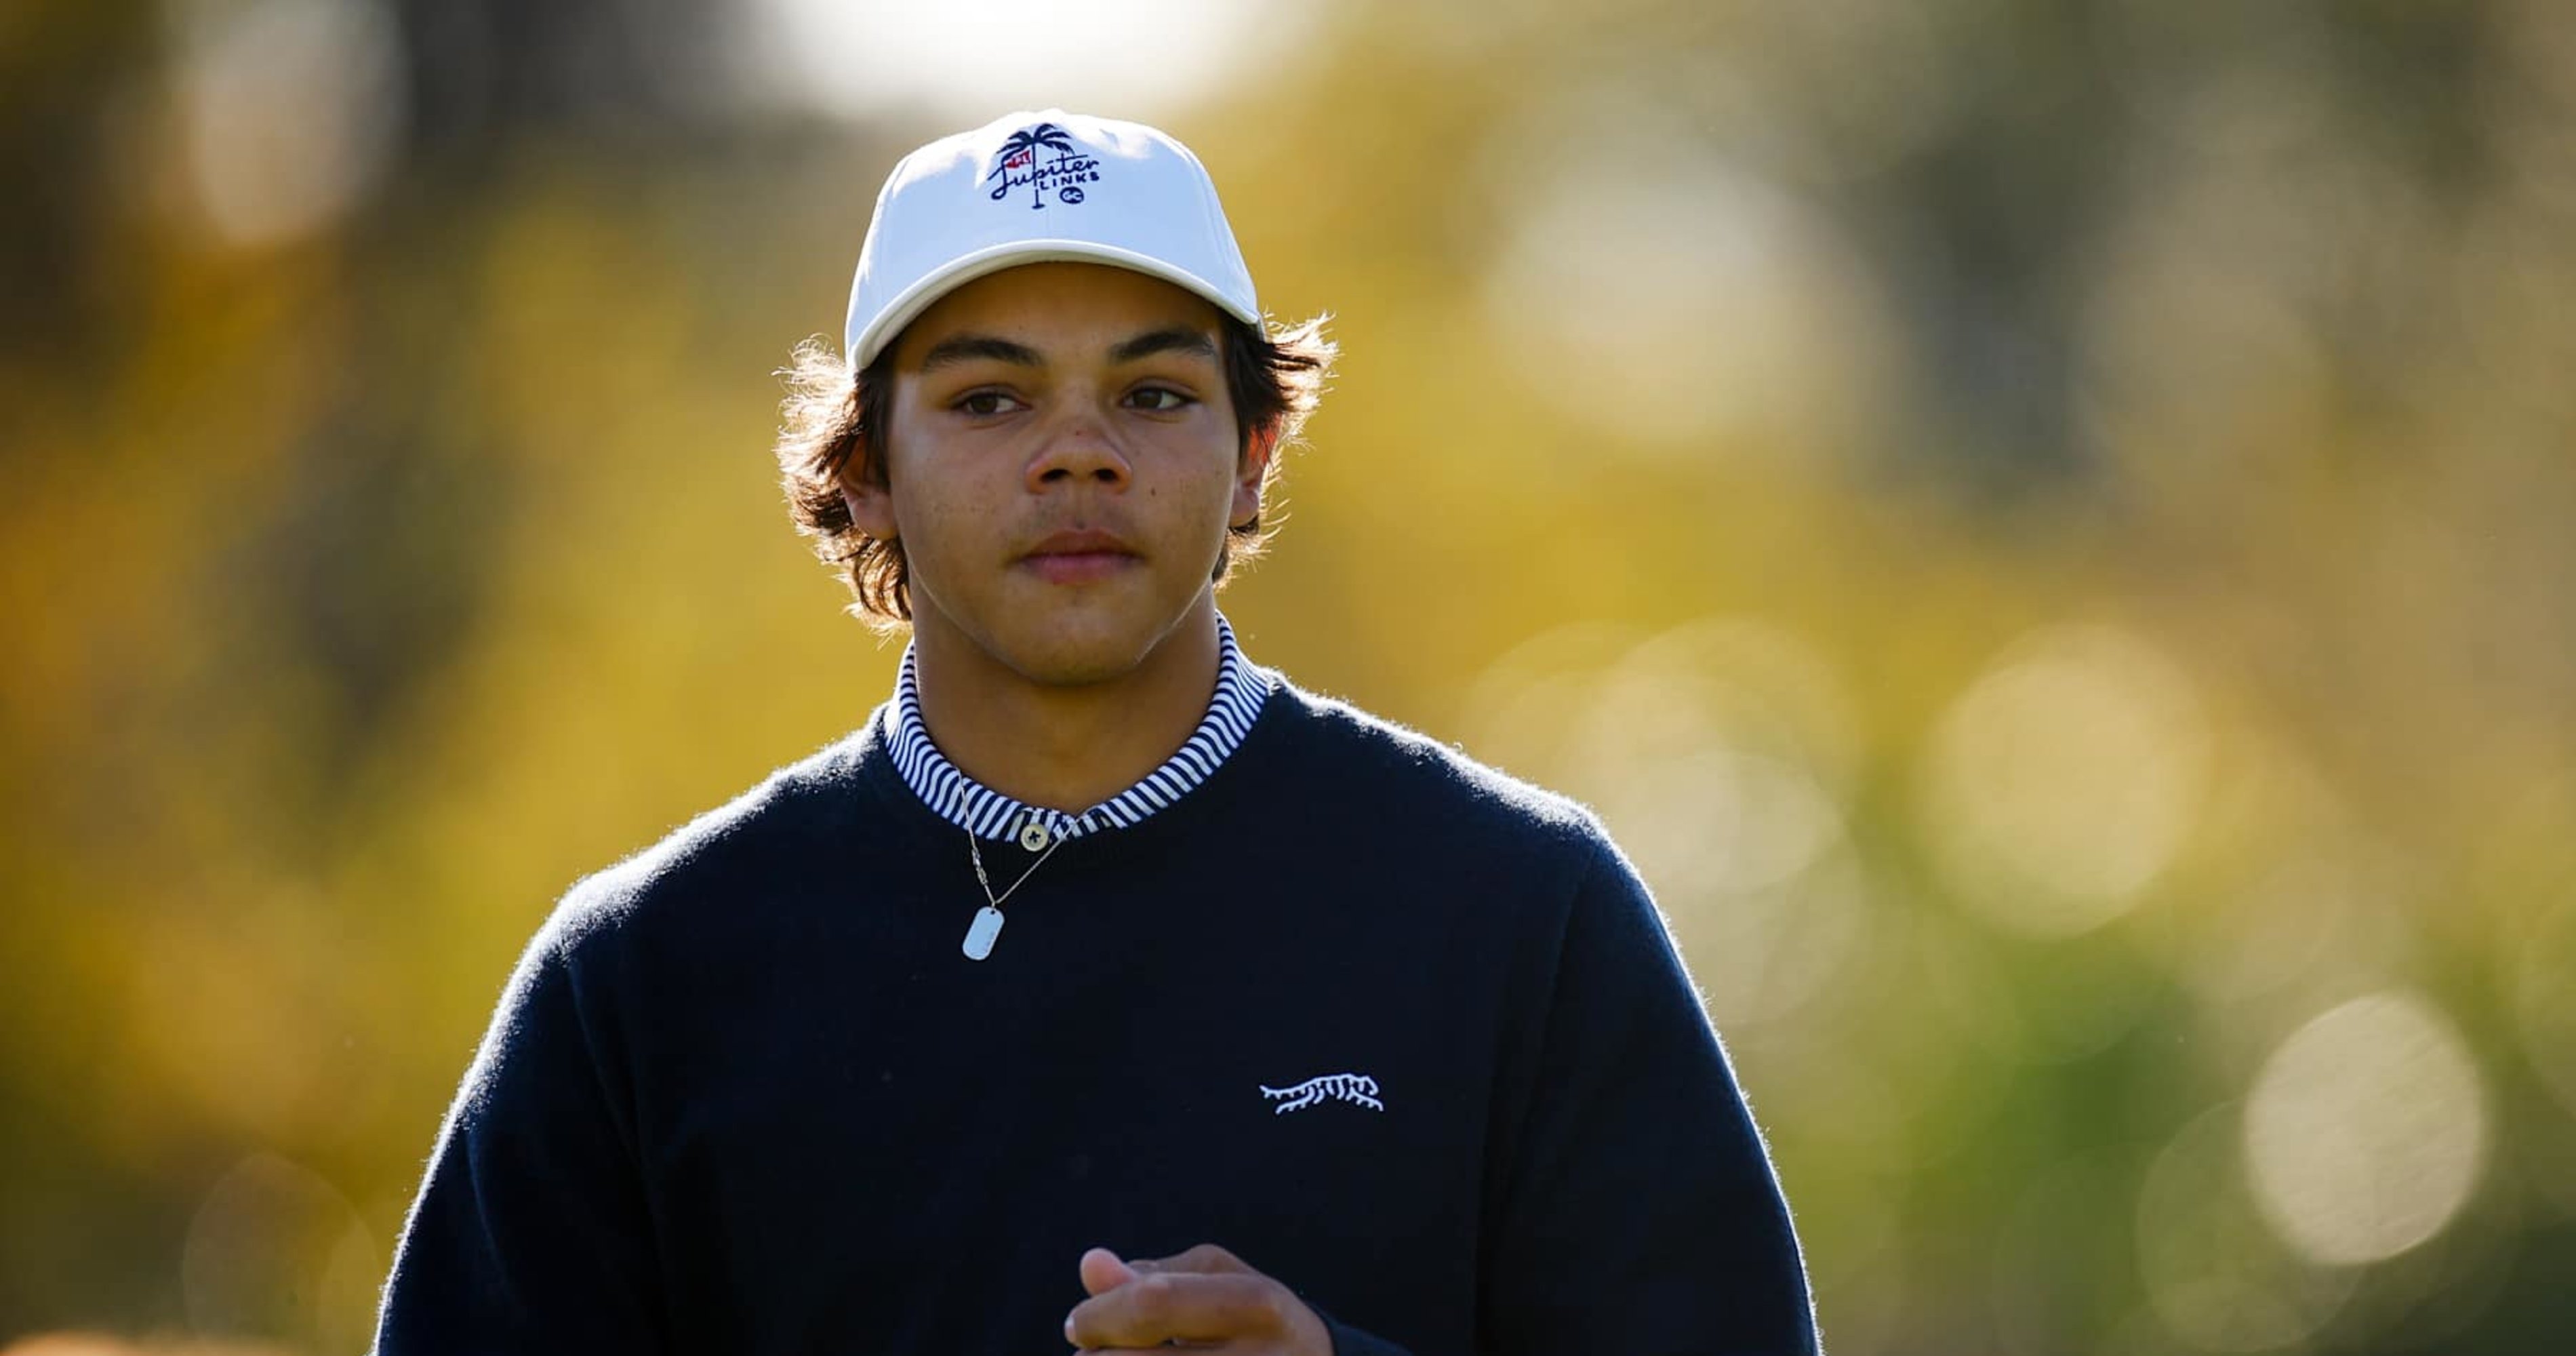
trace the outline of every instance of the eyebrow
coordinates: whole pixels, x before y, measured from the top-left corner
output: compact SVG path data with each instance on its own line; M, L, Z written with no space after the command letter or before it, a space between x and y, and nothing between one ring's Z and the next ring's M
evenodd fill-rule
M1045 360L1035 348L999 336L967 333L942 338L924 354L919 370L926 374L941 368L981 359L1030 368L1044 368ZM1112 346L1108 356L1113 363L1124 364L1162 353L1181 353L1201 356L1214 362L1219 356L1214 340L1204 332L1178 325L1142 333Z
M979 359L986 359L1032 368L1043 367L1043 360L1036 350L1020 343L993 336L968 333L947 337L932 346L923 357L920 370L925 373L947 366Z
M1160 353L1175 352L1201 356L1213 361L1219 356L1214 342L1204 331L1174 326L1147 332L1113 346L1109 355L1113 363L1127 363Z

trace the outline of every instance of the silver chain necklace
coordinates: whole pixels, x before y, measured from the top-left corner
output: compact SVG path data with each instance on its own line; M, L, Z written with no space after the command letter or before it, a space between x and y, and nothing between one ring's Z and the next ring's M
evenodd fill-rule
M1007 888L997 896L993 891L976 836L968 830L970 857L976 877L989 903L977 912L963 940L961 950L969 959L981 961L990 955L1003 925L1002 903L1020 888L1067 839L1062 833L1050 835L1052 840L1038 858Z

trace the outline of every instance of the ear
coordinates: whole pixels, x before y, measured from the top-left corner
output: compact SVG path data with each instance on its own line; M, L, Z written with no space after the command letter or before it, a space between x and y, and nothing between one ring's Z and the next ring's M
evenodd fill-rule
M890 493L886 486L869 483L864 473L871 450L861 444L844 463L837 478L841 497L857 531L877 540L894 540L898 534Z
M1247 527L1257 520L1261 509L1262 491L1271 461L1276 451L1278 430L1275 424L1254 429L1246 441L1245 450L1239 461L1229 522L1236 527Z

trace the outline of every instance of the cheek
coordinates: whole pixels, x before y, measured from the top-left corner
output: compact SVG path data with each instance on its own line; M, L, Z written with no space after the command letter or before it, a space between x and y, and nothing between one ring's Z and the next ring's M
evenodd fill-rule
M966 510L981 497L988 499L991 491L960 471L972 463L955 447L935 444L924 446L928 439L915 440L892 459L889 496L894 515L906 532L954 530L957 522L979 516Z
M1239 462L1230 423L1212 419L1203 425L1157 431L1165 435L1152 440L1152 453L1166 470L1165 475L1147 478L1142 488L1151 495L1167 489L1198 499L1217 492L1230 495Z
M953 510L947 505L942 485L911 471L900 457L889 469L891 484L885 495L885 511L916 570L924 561L935 561L943 552L943 545L952 534Z
M972 537L992 515L977 513L950 498L942 486L922 486L894 497L896 525L914 558L938 559L958 554L963 544L961 537Z

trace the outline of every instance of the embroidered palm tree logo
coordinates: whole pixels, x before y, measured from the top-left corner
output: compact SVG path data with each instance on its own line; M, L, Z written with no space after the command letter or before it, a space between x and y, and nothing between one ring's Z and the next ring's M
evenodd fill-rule
M986 179L1003 178L1007 187L1010 174L1015 171L1026 172L1032 191L1032 209L1041 209L1045 206L1044 191L1037 168L1037 154L1041 148L1054 150L1061 157L1070 157L1074 151L1073 144L1063 128L1050 122L1043 122L1011 134L1001 146L999 163Z

